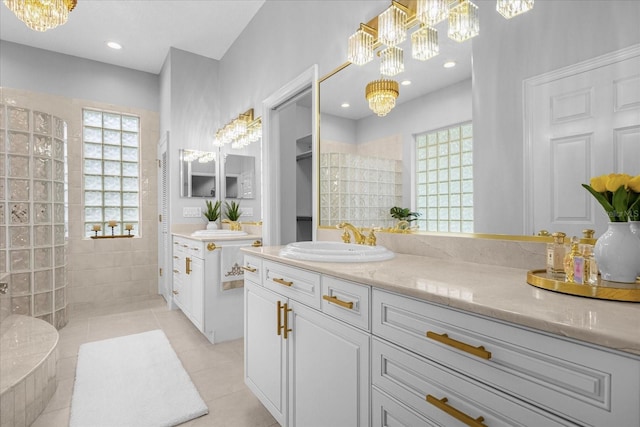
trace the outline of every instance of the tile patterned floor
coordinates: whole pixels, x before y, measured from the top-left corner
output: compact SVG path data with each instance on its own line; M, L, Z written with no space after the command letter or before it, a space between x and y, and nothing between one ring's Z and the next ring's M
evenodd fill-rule
M32 427L68 427L78 348L83 343L157 329L163 329L209 409L209 414L181 425L183 427L276 427L280 426L243 383L243 341L239 340L213 345L205 338L179 310L168 310L162 297L155 297L145 301L112 307L72 312L67 326L60 330L59 357L57 369L58 387L51 401Z

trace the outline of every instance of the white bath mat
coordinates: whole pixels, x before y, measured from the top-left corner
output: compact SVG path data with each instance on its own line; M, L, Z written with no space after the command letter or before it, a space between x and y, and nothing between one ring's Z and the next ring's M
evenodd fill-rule
M153 331L84 344L80 346L71 408L70 427L112 427L173 426L208 413L208 409L174 351L162 330Z

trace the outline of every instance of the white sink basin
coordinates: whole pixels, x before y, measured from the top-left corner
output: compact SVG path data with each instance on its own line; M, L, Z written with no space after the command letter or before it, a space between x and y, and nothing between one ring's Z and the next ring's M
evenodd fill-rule
M388 260L394 258L394 253L382 246L370 246L327 241L306 241L304 242L297 242L289 244L280 250L280 256L286 258L309 261L330 262L371 262Z
M230 237L247 235L247 232L241 230L239 231L224 229L217 229L215 230L198 230L192 233L191 236L196 237Z

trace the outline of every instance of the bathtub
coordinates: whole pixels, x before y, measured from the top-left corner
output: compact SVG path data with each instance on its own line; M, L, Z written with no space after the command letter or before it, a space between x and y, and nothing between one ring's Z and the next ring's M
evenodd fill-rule
M1 319L0 324L0 427L27 426L31 425L44 409L56 390L56 367L58 351L57 347L59 335L56 329L50 324L42 320L28 316L11 314Z

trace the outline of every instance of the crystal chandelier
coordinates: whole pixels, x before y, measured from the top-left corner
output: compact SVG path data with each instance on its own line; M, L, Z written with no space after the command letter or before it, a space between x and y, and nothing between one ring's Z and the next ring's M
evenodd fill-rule
M439 54L438 33L435 28L425 25L421 25L419 29L412 34L411 38L412 54L412 58L423 61L425 61Z
M378 17L378 41L388 46L395 46L403 42L406 38L406 28L407 14L396 1L392 1L392 5Z
M496 9L503 17L509 19L520 14L528 11L532 9L534 4L534 0L497 0Z
M403 53L402 49L396 46L388 47L380 52L381 63L380 64L380 74L391 77L404 71Z
M418 0L417 5L416 17L423 25L435 25L443 21L448 17L449 11L449 0Z
M395 106L396 99L399 95L399 86L396 81L384 79L380 79L371 82L366 85L365 96L368 101L370 109L380 117L384 116L390 112Z
M348 48L348 61L357 65L363 65L371 61L374 56L374 51L373 47L374 43L374 38L375 30L365 24L361 24L359 29L353 35L349 37Z
M75 8L78 0L4 0L5 5L22 21L31 29L37 31L42 32L66 23L70 12Z
M458 3L450 8L448 36L455 41L462 42L478 35L479 30L478 7L469 0L459 0Z
M221 146L230 144L232 148L240 149L252 143L258 141L262 135L261 117L253 119L253 109L250 109L225 125L216 132L213 144L215 146Z

